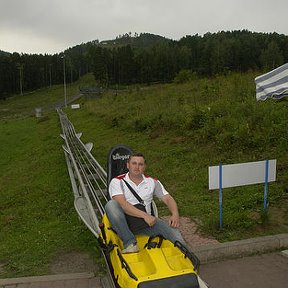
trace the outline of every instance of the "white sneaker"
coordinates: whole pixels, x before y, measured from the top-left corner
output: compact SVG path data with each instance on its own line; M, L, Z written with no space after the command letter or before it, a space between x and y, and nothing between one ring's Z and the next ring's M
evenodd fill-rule
M122 250L122 254L132 253L136 253L139 252L139 248L136 242L135 244L131 244L126 248Z

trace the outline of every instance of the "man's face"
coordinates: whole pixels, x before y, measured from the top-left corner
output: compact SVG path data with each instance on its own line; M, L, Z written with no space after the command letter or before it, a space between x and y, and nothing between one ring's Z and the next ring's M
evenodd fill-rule
M131 174L137 176L142 175L144 172L146 167L144 158L143 157L133 156L135 157L131 157L127 163L127 167L129 170L129 174Z

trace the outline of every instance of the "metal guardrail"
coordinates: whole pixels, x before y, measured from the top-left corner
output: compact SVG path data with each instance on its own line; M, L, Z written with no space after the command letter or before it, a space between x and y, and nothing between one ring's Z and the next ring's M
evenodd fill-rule
M80 140L82 133L76 133L72 124L65 113L61 109L57 109L62 129L61 137L65 140L65 145L62 146L64 151L65 156L74 195L74 206L80 218L94 235L98 238L100 232L99 223L101 221L102 217L105 212L104 207L108 200L107 189L107 174L106 172L97 161L90 152L94 144L90 143L85 144Z

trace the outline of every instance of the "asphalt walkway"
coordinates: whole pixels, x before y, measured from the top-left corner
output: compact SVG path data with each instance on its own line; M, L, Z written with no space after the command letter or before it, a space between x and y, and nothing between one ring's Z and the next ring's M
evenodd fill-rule
M281 288L288 287L288 249L286 255L282 252L275 252L259 255L243 257L235 259L231 259L204 264L200 267L201 277L209 284L209 288L264 288Z
M209 285L208 279L212 272L207 273L209 265L213 265L213 262L229 263L225 267L221 277L225 279L226 272L232 269L230 258L246 259L252 258L245 256L253 255L254 258L264 254L268 254L273 251L279 251L283 250L282 257L287 256L288 259L288 246L288 233L271 236L259 237L250 239L199 246L193 248L194 253L198 256L202 264L206 275L201 276ZM0 279L0 288L68 288L100 288L101 286L100 277L89 271L86 273L62 274L34 277L13 278L5 279ZM283 271L283 279L288 281L287 276L288 264L288 260L283 260L284 266ZM262 269L269 270L271 275L271 270L274 265L262 265L260 269L260 274L267 272ZM214 288L221 287L216 284L218 286L209 286ZM243 274L242 277L248 277L248 275ZM247 267L245 264L240 267ZM233 287L235 286L226 286L222 287ZM275 287L284 287L275 285ZM252 286L255 287L263 287L261 286ZM218 268L220 264L217 263Z

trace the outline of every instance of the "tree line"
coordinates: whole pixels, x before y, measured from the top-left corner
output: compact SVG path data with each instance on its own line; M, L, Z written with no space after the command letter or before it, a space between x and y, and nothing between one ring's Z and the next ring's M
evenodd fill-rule
M64 67L65 69L65 79L67 83L74 82L82 75L89 72L88 65L85 61L86 57L83 55L76 53L70 53L69 54L69 49L67 55L63 53L51 55L26 54L0 52L0 99L6 99L9 95L16 94L23 94L41 88L63 83L64 79Z
M250 70L268 71L288 61L288 37L282 34L272 33L258 33L245 30L237 31L223 31L216 33L207 33L203 36L197 35L188 35L177 41L148 33L134 34L129 33L110 41L101 42L97 40L75 46L66 50L62 53L53 55L8 53L0 51L0 98L4 98L12 94L23 93L37 89L63 83L64 74L67 83L76 81L82 75L92 71L99 86L124 85L138 83L171 82L180 71L186 70L197 75L210 77L232 71L243 72Z

